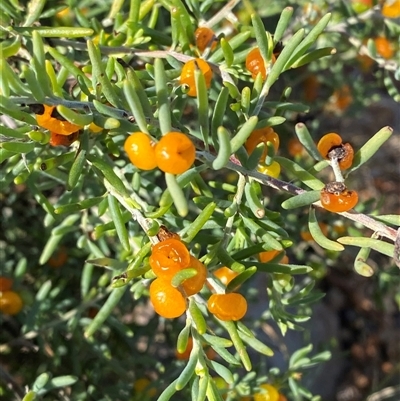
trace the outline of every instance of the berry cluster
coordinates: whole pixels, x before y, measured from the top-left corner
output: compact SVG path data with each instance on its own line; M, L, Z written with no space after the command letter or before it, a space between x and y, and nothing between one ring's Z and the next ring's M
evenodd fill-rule
M327 210L334 212L345 212L355 207L358 202L358 196L357 192L348 190L344 183L340 172L335 167L337 164L341 171L350 168L353 162L354 154L353 147L348 143L343 143L342 138L336 133L330 133L323 136L318 143L317 147L321 155L326 159L330 160L332 166L336 177L336 181L326 184L324 188L321 190L320 197L321 205Z
M23 301L19 294L13 291L12 292L13 280L6 277L0 277L0 312L6 315L16 315L22 310L23 306Z
M202 53L206 48L210 48L212 52L216 47L217 45L217 39L215 34L213 30L207 27L198 27L194 33L196 46Z
M207 275L207 271L204 265L190 254L183 242L176 238L170 238L160 242L152 247L152 253L149 260L152 270L157 277L150 285L150 299L156 312L161 316L168 318L173 318L178 317L184 313L186 309L186 297L196 294L201 290L205 282ZM181 271L188 268L196 270L196 275L183 281L178 288L172 286L171 282L174 276Z
M150 135L142 132L134 132L126 140L124 144L124 148L132 164L142 170L151 170L157 167L164 172L174 174L181 174L190 168L194 161L196 149L193 143L185 134L178 132L170 132L164 135L157 144Z

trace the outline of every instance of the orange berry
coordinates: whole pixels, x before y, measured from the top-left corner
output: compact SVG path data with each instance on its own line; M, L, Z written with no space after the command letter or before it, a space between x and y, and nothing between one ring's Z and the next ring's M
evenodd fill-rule
M323 207L327 210L333 212L345 212L355 207L358 202L358 195L356 191L349 191L343 182L332 182L325 185L320 194L320 200Z
M268 251L264 251L259 253L258 257L259 257L260 262L265 263L267 263L273 259L280 253L283 251L275 250L270 250Z
M383 5L382 10L382 15L388 18L396 18L400 17L400 0L386 0Z
M261 390L261 391L254 394L254 401L278 401L279 399L279 393L277 389L273 386L269 384L263 384L259 386Z
M151 170L157 167L157 164L155 154L155 144L151 137L147 134L142 132L134 132L126 139L124 145L124 149L133 165L142 170Z
M69 135L75 132L80 130L82 127L65 120L57 111L57 109L53 106L43 105L43 113L36 114L36 118L38 125L55 133L61 135Z
M151 284L149 289L150 295L150 300L153 306L156 313L161 316L165 318L176 318L182 315L186 310L186 303L184 298L180 291L172 286L168 280L160 278L156 278Z
M193 341L192 337L189 337L185 351L182 353L181 353L176 350L176 352L175 354L177 359L180 360L188 360L193 347Z
M208 301L207 306L209 311L213 314L219 319L224 321L228 321L232 320L235 321L239 320L243 318L247 311L247 302L245 298L240 294L236 293L229 293L227 294L215 294L211 295Z
M56 268L63 266L67 261L68 257L67 248L64 246L60 246L50 258L48 261L48 263L51 267Z
M280 174L281 170L281 167L279 163L275 161L273 161L270 165L260 164L257 169L260 173L267 175L268 175L274 178L278 178Z
M259 129L253 131L248 138L245 143L245 147L248 153L251 154L257 146L258 144L263 143L267 145L267 142L271 142L273 145L276 153L278 151L280 142L279 135L270 127L267 127ZM260 162L264 161L267 155L268 151L267 146L265 146L264 152L260 158Z
M204 264L194 257L190 255L190 262L188 268L193 268L197 271L196 275L190 278L183 281L181 285L186 295L189 296L193 295L199 292L202 288L206 280L207 276L207 270Z
M147 400L148 398L149 397L155 397L157 394L157 390L153 387L151 387L151 382L149 379L145 378L140 378L135 381L135 382L133 387L134 391L137 395L142 395L146 397Z
M21 297L16 292L12 291L3 291L5 292L0 292L0 312L6 315L15 315L19 313L22 309L23 307L23 302Z
M61 135L54 132L51 132L50 140L49 141L50 145L55 146L64 146L68 147L69 146L78 139L79 135L79 131L76 132L69 135Z
M208 47L210 47L212 51L213 50L214 50L217 45L217 40L215 34L213 30L207 27L198 27L194 33L196 45L198 49L202 52Z
M280 261L278 262L281 264L287 264L289 263L289 259L287 255L284 255Z
M0 292L8 291L12 288L13 282L13 280L9 278L1 276L0 277Z
M195 97L197 96L197 91L195 81L195 70L200 69L204 76L207 88L209 88L211 84L212 75L212 71L208 63L202 59L198 58L187 61L184 65L181 72L180 79L180 85L186 85L189 87L189 91L187 92L188 96Z
M348 85L343 85L342 87L335 90L331 96L329 100L330 103L338 109L342 111L343 111L349 107L353 100L350 89Z
M196 150L193 143L185 134L178 132L170 132L165 134L157 144L155 148L155 155L158 167L164 172L172 174L180 174L188 170L194 162L196 154Z
M295 157L302 154L304 152L304 148L303 146L297 138L291 138L288 142L288 153L293 157Z
M223 284L226 286L236 277L239 273L232 270L225 266L220 268L213 272L213 275L218 278L221 282Z
M258 47L256 47L249 52L246 58L245 64L248 71L251 72L253 80L254 78L255 80L259 72L260 72L263 80L265 80L267 77L266 65L261 55L260 51ZM273 54L271 62L274 63L276 58Z
M152 247L152 253L149 259L150 266L156 276L171 280L177 272L185 268L189 267L191 261L191 257L187 248L181 241L173 238L170 238L158 243Z
M279 392L279 396L278 401L287 401L287 400L286 396L280 393Z
M374 39L376 50L379 55L385 59L390 59L393 57L395 50L393 44L386 38L381 36Z
M343 170L350 168L352 164L354 156L354 150L352 146L348 143L343 144L342 139L339 134L333 133L328 133L321 138L317 145L317 147L320 153L324 158L329 160L333 157L337 158L339 163L339 167Z

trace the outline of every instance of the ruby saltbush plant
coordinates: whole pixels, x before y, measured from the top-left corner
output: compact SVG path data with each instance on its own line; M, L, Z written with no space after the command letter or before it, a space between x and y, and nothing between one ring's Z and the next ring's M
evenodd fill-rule
M348 108L366 106L366 97L358 96L381 83L397 102L399 69L395 39L399 32L398 19L383 14L380 5L360 7L344 2L288 2L252 3L175 0L54 2L39 0L24 4L11 0L3 0L1 9L0 84L1 138L0 146L2 201L7 207L2 253L4 275L14 279L24 301L24 309L14 316L4 313L5 332L0 336L2 354L18 355L18 347L35 348L35 359L9 360L6 368L22 377L22 386L7 376L0 389L6 397L27 400L147 399L168 400L320 400L303 383L309 369L331 358L329 346L317 353L309 342L288 357L286 369L279 369L269 361L278 350L273 341L259 340L259 327L268 322L284 335L291 330L309 331L313 308L324 296L317 284L343 252L353 254L353 270L365 277L382 274L370 260L382 253L386 264L383 270L391 276L400 265L399 215L379 213L379 202L356 195L357 174L394 133L392 127L384 126L357 149L345 147L352 139L341 136L321 153L317 143L323 136L318 119L307 122L304 117L322 108L342 116ZM343 65L354 71L375 67L375 76L364 85L361 74L353 81L343 73ZM388 59L373 39L383 32L394 51ZM174 357L175 348L180 354L187 352L187 361ZM318 252L314 255L303 251L310 244ZM209 29L200 41L198 28ZM336 231L338 221L345 229Z

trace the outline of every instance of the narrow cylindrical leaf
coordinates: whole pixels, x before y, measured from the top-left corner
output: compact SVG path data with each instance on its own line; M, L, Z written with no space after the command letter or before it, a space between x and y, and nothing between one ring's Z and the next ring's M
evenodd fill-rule
M36 397L36 392L32 390L27 393L26 394L23 398L22 401L35 401Z
M62 237L61 235L53 235L48 239L39 259L39 264L42 265L46 263L50 258L51 256L55 251L58 246L59 242L61 241Z
M36 144L35 142L1 142L0 144L0 148L15 153L23 153L25 154L30 152L35 148Z
M190 355L189 360L177 380L175 385L175 389L179 391L183 389L187 384L192 377L195 372L196 365L198 360L198 349L196 353L195 347L194 346Z
M245 142L250 135L253 130L254 132L255 126L256 126L258 121L258 117L257 116L253 116L248 119L238 131L235 136L231 139L231 149L233 153L237 152L238 150Z
M225 61L226 66L229 67L232 65L234 58L234 53L232 48L229 43L225 38L221 38L220 43L223 54Z
M63 38L73 38L88 37L93 35L94 33L93 29L89 28L77 27L44 27L46 26L38 27L17 27L17 26L13 28L18 32L24 35L31 35L35 31L39 33L41 37L58 38L56 37Z
M68 121L72 123L82 127L86 125L89 125L93 120L93 116L90 114L82 114L78 113L63 105L57 105L57 110L61 115L63 117Z
M215 170L218 170L224 167L227 163L232 152L230 138L230 133L223 126L219 126L217 131L217 135L219 147L217 156L213 161L212 165Z
M354 268L356 272L362 276L367 277L371 277L374 273L374 269L366 263L370 253L370 248L366 247L362 247L364 248L361 248L356 257L354 263Z
M104 177L115 189L118 192L125 197L129 197L129 194L125 186L120 178L116 174L113 170L111 165L104 160L96 156L92 155L88 155L88 159L99 171Z
M43 41L41 36L37 30L32 32L33 56L32 62L38 82L40 85L42 90L48 97L53 95L50 85L49 78L46 72L45 61L45 53L44 48Z
M391 136L393 133L393 129L387 125L380 130L371 138L355 153L353 162L352 166L347 173L354 171L369 160L380 148Z
M121 243L125 250L129 251L131 249L130 245L128 232L124 223L120 207L118 202L116 198L110 194L108 196L108 202L111 218L114 223L117 234L119 239L120 239Z
M279 42L283 37L284 33L288 26L293 13L293 7L285 7L282 12L279 19L277 24L275 30L273 37L275 43Z
M225 327L228 332L233 343L235 348L237 351L241 360L246 371L251 371L252 367L252 365L249 356L243 343L241 338L240 337L237 329L233 321L226 321L228 322L223 322L223 326Z
M308 266L302 265L283 264L271 263L264 263L256 262L250 261L252 262L242 262L247 267L251 267L256 266L257 270L269 273L282 273L294 275L297 274L306 274L312 271L314 269Z
M248 268L242 272L232 280L231 280L226 288L225 292L227 293L237 291L240 286L249 279L257 272L257 268L255 266L251 266L253 267Z
M292 173L298 180L302 182L310 188L314 190L321 190L325 185L324 183L315 177L309 172L296 163L289 159L280 156L276 156L274 159L283 167L288 171Z
M209 221L216 207L216 203L214 202L210 202L200 213L196 218L189 226L183 238L184 242L190 243L195 238L198 233L206 223L208 221Z
M247 203L247 204L252 212L256 218L260 219L260 218L264 217L265 214L263 206L255 188L255 185L259 184L255 182L254 183L248 182L247 182L245 186L245 196Z
M319 200L320 198L320 191L309 191L293 196L290 198L281 203L282 208L288 210L301 207L307 206Z
M325 48L317 49L305 54L300 57L292 64L290 68L297 68L310 63L319 59L323 57L330 56L336 54L336 49L332 47L327 47Z
M68 175L67 188L68 191L71 191L77 185L78 181L82 174L82 172L86 159L86 151L82 150L78 153L78 154L73 163Z
M140 80L137 75L135 71L131 69L130 69L126 72L127 78L128 82L129 81L138 97L142 106L143 111L145 116L149 118L151 118L153 114L152 110L152 106L150 104L149 99ZM153 1L155 0L150 0Z
M222 246L219 246L217 251L216 254L217 257L223 265L228 267L236 272L241 272L245 270L245 268L243 264L233 259Z
M216 102L214 106L214 109L211 121L211 129L214 145L217 150L219 145L218 142L218 138L217 133L220 126L222 126L228 99L229 97L229 90L225 87L223 87L220 92Z
M169 401L171 398L177 391L176 387L177 379L167 386L167 387L158 398L157 401Z
M171 131L171 112L169 99L168 97L167 80L164 68L163 60L157 57L154 62L155 74L155 82L157 95L158 109L158 114L160 126L161 131L163 135Z
M196 328L197 332L201 335L205 334L207 330L207 324L203 315L194 298L192 296L189 301L189 311L190 315L192 318Z
M177 209L178 213L181 217L185 217L188 212L188 206L187 201L182 189L178 183L175 176L173 174L165 173L166 184L175 206Z
M124 93L130 109L134 117L137 124L142 132L148 133L146 118L144 114L142 106L139 98L130 81L128 79L124 81L123 88Z
M128 287L124 286L119 288L113 289L107 300L101 308L97 314L91 322L87 327L84 333L85 338L91 337L101 326L113 311L116 306L124 294Z
M238 333L240 337L245 343L258 352L262 354L270 357L274 355L274 352L270 348L255 337L246 335L243 331L239 330Z
M41 286L36 294L35 299L39 303L44 301L47 297L52 287L52 283L51 280L46 280Z
M186 325L181 331L178 336L177 343L177 352L182 354L183 353L186 351L188 343L188 341L190 333L190 324L187 323Z
M209 109L207 88L204 75L200 69L195 69L195 84L197 93L198 109L198 120L200 125L200 129L206 149L208 149L209 141L209 120L208 113Z
M322 156L318 150L316 145L307 128L304 123L298 123L295 127L295 131L298 138L300 142L304 147L310 155L312 157L316 160L318 161L322 161L323 157Z
M36 392L42 389L47 383L51 378L51 375L48 373L41 373L36 379L32 386L33 391L37 391Z
M248 86L244 87L242 91L241 102L242 111L246 114L248 114L250 109L251 94L251 90Z
M301 44L295 47L292 52L290 58L285 66L285 70L286 69L290 68L293 63L298 60L298 58L304 54L312 45L314 45L319 35L321 34L328 24L330 20L332 13L327 13L321 18L313 28L307 35L301 43Z
M364 247L368 247L373 249L381 253L390 257L393 257L394 253L394 245L377 239L370 238L356 237L352 237L348 236L346 237L341 237L336 240L342 244L353 246Z
M112 85L105 72L104 67L102 63L101 56L99 49L91 40L87 40L87 46L89 55L92 67L92 77L95 77L102 86L102 92L108 101L114 106L120 108L122 107L122 103L118 97ZM95 81L92 85L95 86Z
M230 38L228 42L233 51L234 50L248 40L251 35L251 34L250 30L246 31L238 34L232 38ZM220 62L224 57L224 54L222 48L219 48L210 56L208 60L211 62L216 63Z
M209 361L209 363L211 367L218 375L224 379L226 383L231 384L234 382L234 379L232 374L228 368L217 362L213 361Z
M264 242L268 243L268 244L272 249L281 250L283 249L281 243L270 234L269 234L267 230L256 222L249 218L245 216L242 216L242 220L245 226L249 229L251 233L256 235L262 238Z
M23 75L31 91L33 97L40 103L44 103L45 99L45 94L41 86L38 81L36 76L33 70L26 66L23 69Z
M316 218L315 208L310 207L308 225L309 231L311 235L317 244L326 249L336 251L343 251L344 247L336 241L329 240L331 239L326 238L322 231Z
M271 56L273 48L271 39L271 35L265 29L263 22L258 14L252 14L251 17L254 32L259 50L261 55L264 60L265 65L266 65Z
M199 388L197 394L197 398L192 400L199 401L204 401L206 397L207 390L209 382L209 377L208 375L204 375L200 377L199 382Z
M197 270L193 268L185 268L176 273L173 277L171 281L171 285L176 288L177 287L182 284L182 282L193 277L197 275Z

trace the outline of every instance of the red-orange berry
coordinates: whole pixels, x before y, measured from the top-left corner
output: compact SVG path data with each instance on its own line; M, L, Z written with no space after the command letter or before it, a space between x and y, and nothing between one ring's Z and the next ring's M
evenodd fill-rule
M189 91L187 92L188 96L195 97L197 96L197 91L195 81L195 73L196 69L200 69L205 79L206 87L209 88L211 84L212 76L213 74L211 68L207 62L200 58L196 58L188 61L184 65L181 72L180 79L180 85L186 85L189 87Z
M213 272L213 275L218 278L221 282L223 284L226 286L236 277L237 277L239 273L232 270L225 266L218 269Z
M21 297L16 292L12 291L3 291L5 292L0 292L0 312L6 315L15 315L19 313L22 309L23 307L23 302Z
M67 248L64 246L60 246L54 253L50 258L48 261L48 263L51 267L56 268L61 267L67 262L68 258Z
M248 138L245 143L245 147L248 153L251 154L257 146L258 144L263 143L267 145L267 142L271 142L273 145L276 153L279 150L280 139L277 133L270 127L266 127L259 129L253 131ZM260 161L263 162L267 155L268 151L267 146L265 146L264 151L261 157L260 156Z
M171 238L160 242L152 247L152 253L149 259L150 266L156 276L166 279L171 280L176 273L185 268L189 267L191 261L189 252L185 245L179 240Z
M186 303L184 298L181 292L170 284L170 281L162 278L156 278L151 284L149 289L150 295L150 299L156 313L161 316L165 318L176 318L182 315L186 310Z
M288 142L287 147L288 145L288 153L293 157L299 156L300 155L304 152L304 148L300 141L296 138L291 138Z
M144 399L149 400L156 396L157 394L157 389L151 386L151 381L147 378L140 378L135 381L135 382L133 386L133 389L136 395L141 395Z
M190 264L185 268L192 268L198 271L196 275L188 279L184 280L181 285L187 297L195 294L199 292L202 288L206 280L207 276L207 270L203 263L202 263L196 258L190 255Z
M353 101L353 96L352 98L350 87L347 85L343 85L343 86L335 90L329 99L329 104L330 102L331 107L335 108L341 111L343 111L348 108Z
M258 47L256 47L249 52L246 58L245 64L247 69L252 75L253 80L257 77L258 73L261 73L262 78L264 81L267 77L266 65L261 55L260 51ZM274 55L272 55L272 63L276 61L274 60L276 59Z
M240 294L236 293L229 293L227 294L215 294L211 295L208 301L207 306L209 311L213 314L219 319L224 321L228 321L232 320L235 321L239 320L243 318L247 311L247 302L245 298Z
M215 34L213 30L207 27L201 27L197 28L194 34L197 48L202 52L208 47L210 47L213 51L217 45L217 40Z
M0 292L7 291L11 290L13 284L13 280L9 278L1 276L0 277Z
M386 0L383 5L382 8L382 15L388 18L396 18L400 17L400 0Z
M345 184L341 182L332 182L325 185L325 187L321 190L320 197L321 205L327 210L333 212L345 212L355 207L358 202L358 195L356 191L348 190Z
M142 132L134 132L126 139L124 145L124 149L133 165L142 170L151 170L157 167L157 163L155 155L155 144L151 137L147 134Z
M277 250L271 250L269 251L264 251L259 253L258 255L260 262L265 263L267 263L273 259L280 253L283 251Z
M277 389L273 386L269 384L263 384L258 387L260 387L260 391L255 394L254 395L254 401L278 401L279 399L279 393Z
M162 137L155 147L155 155L157 164L160 170L167 173L174 174L180 174L188 170L192 165L195 159L196 151L194 144L185 134L178 132L169 132Z
M385 37L381 36L374 39L376 50L379 55L385 59L390 59L393 57L395 50L393 44Z
M343 144L342 139L337 133L328 133L321 138L317 145L317 147L320 153L325 159L329 160L333 158L337 159L339 163L339 167L343 170L350 168L352 164L354 156L354 150L352 146L348 143Z
M49 133L51 134L49 142L51 146L64 146L68 147L69 146L78 139L79 135L79 131L76 132L69 135L61 135L54 132Z
M80 130L82 127L65 120L57 111L57 109L53 106L43 105L43 113L36 114L36 118L38 125L42 127L60 135L69 135L75 132Z

